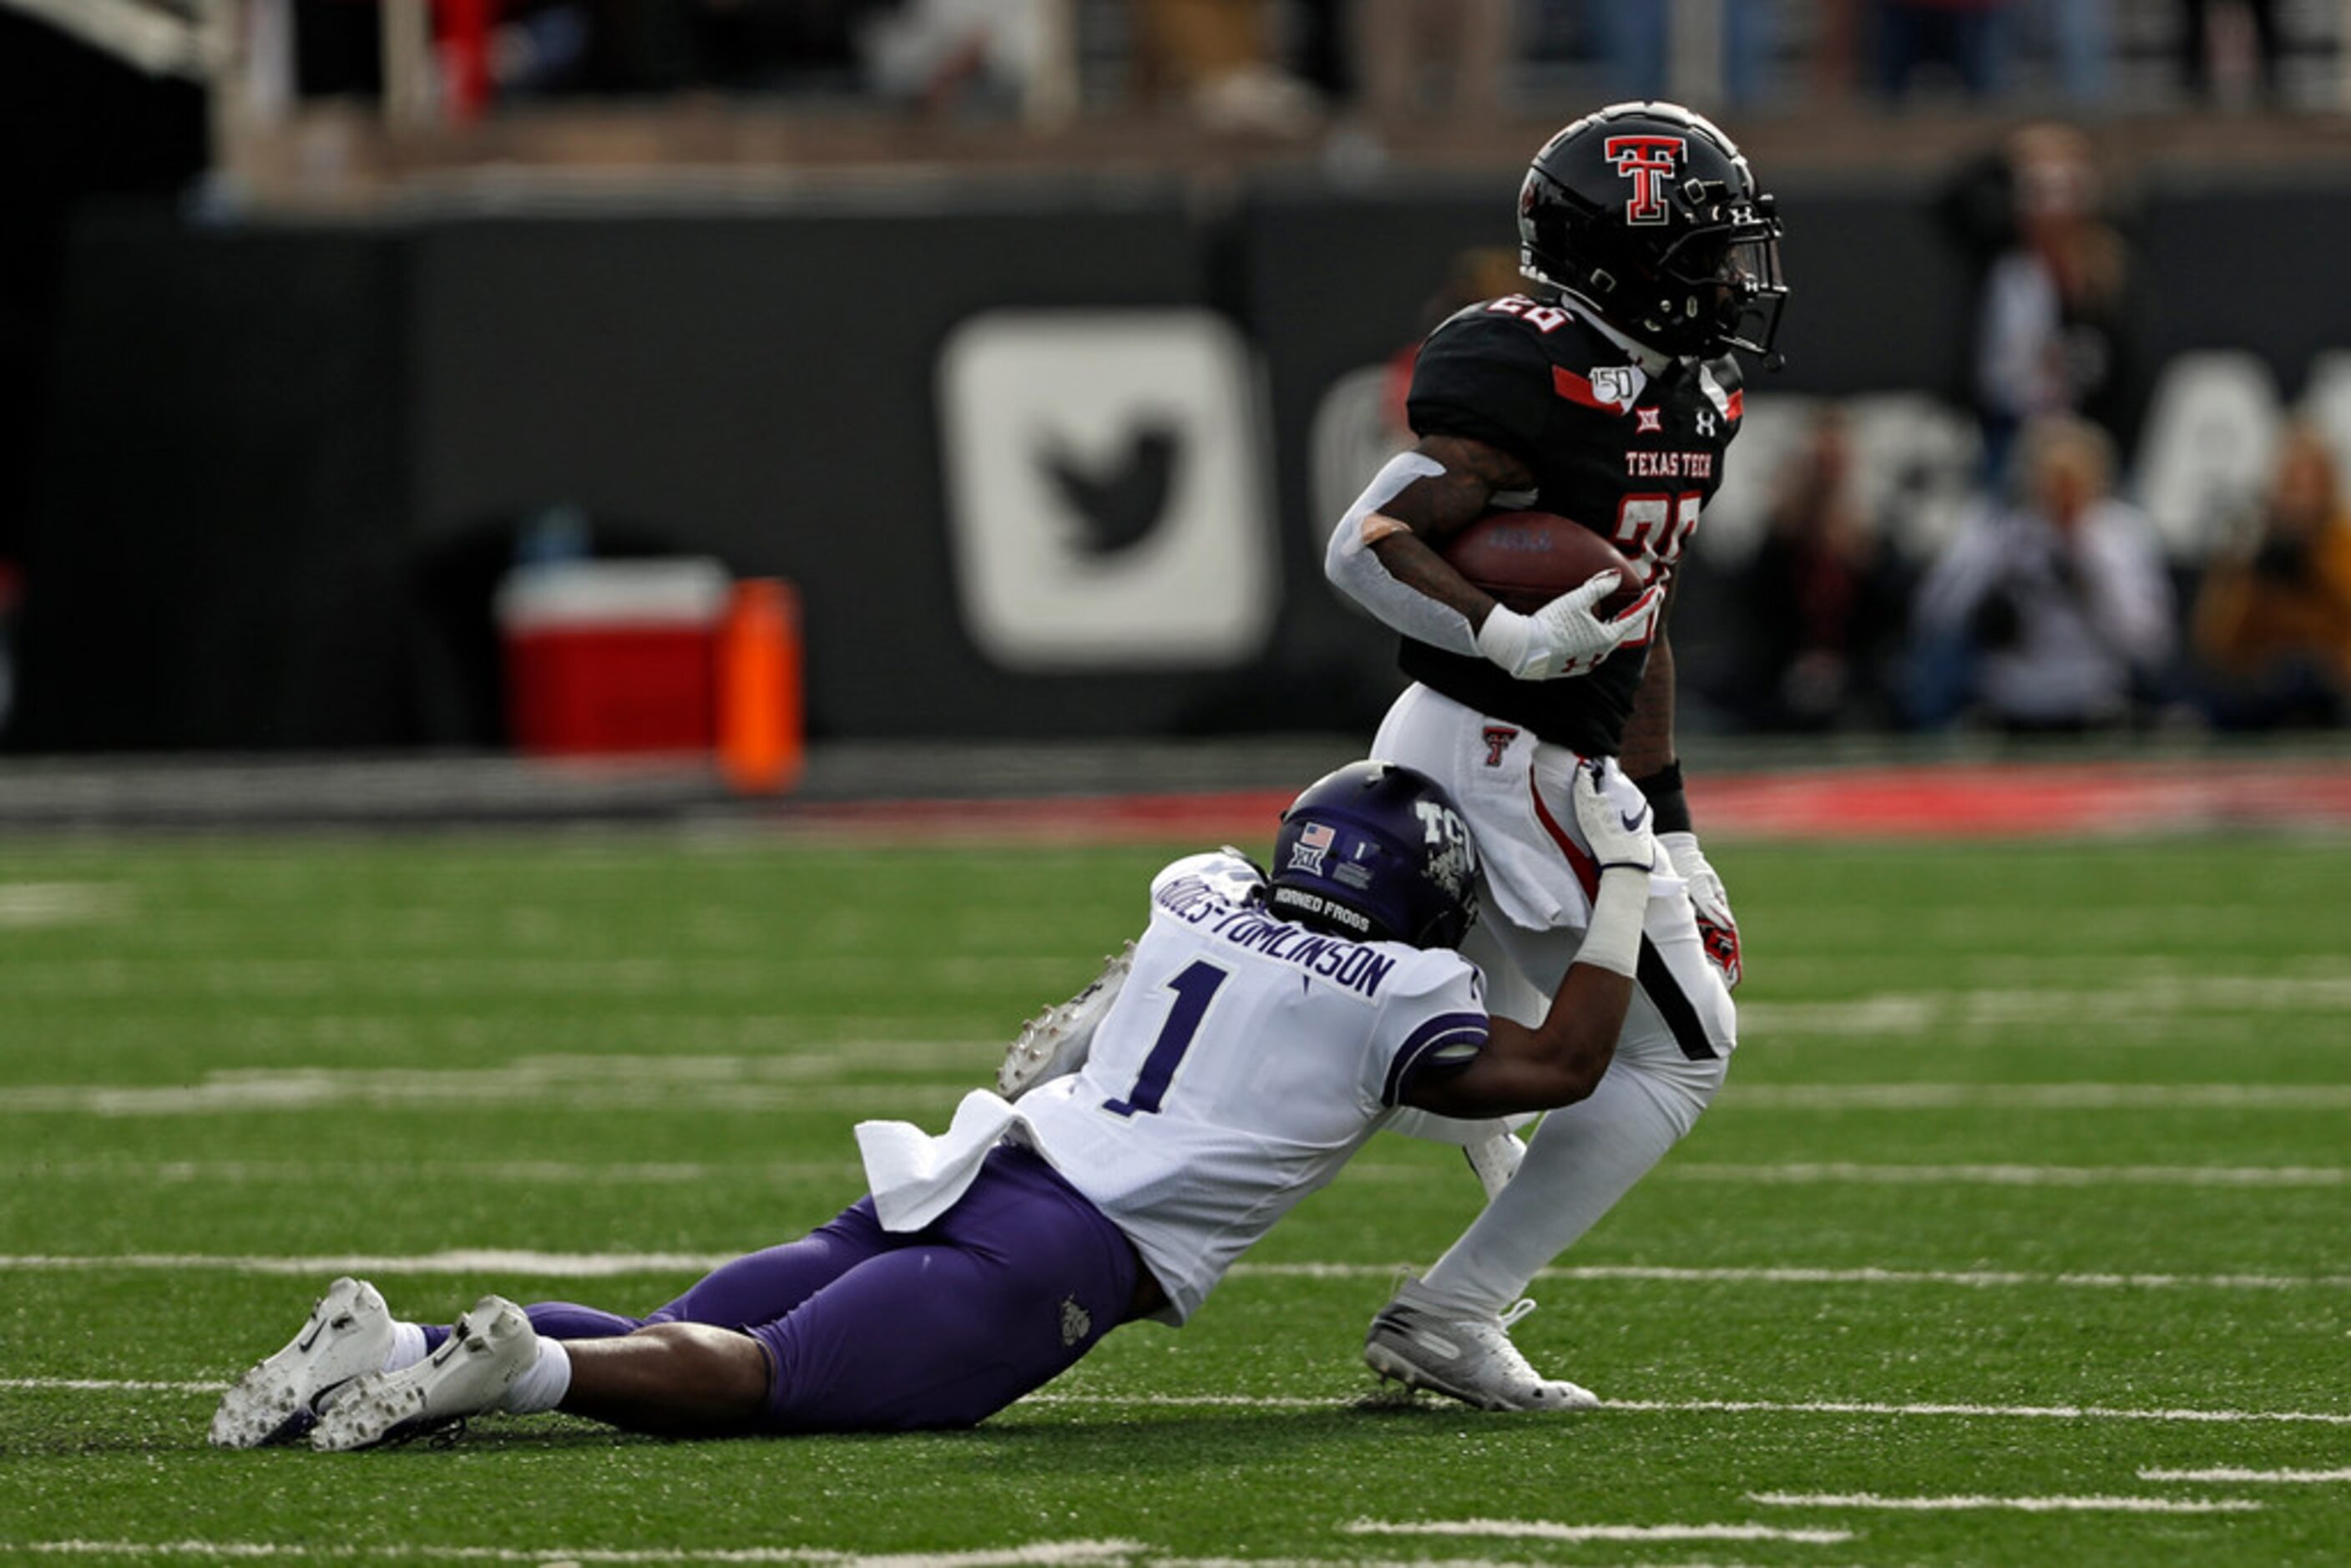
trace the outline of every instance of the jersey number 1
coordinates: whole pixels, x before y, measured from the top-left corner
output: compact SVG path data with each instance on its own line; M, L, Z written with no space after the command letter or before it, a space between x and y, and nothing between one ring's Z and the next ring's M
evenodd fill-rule
M1228 972L1204 960L1192 963L1165 984L1176 998L1128 1095L1104 1103L1104 1109L1122 1117L1156 1113L1180 1061L1193 1041L1214 995L1228 977Z

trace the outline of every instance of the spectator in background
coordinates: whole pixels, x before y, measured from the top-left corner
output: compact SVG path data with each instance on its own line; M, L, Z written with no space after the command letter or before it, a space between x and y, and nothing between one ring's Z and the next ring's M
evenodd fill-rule
M1585 16L1606 74L1607 94L1644 99L1664 99L1667 87L1669 0L1586 0Z
M2171 590L2153 528L2143 515L2113 496L2113 447L2107 436L2086 422L2063 415L2043 418L2026 428L2019 449L2020 490L2010 506L1988 505L1970 517L1920 583L1913 618L1912 718L1923 727L1940 726L1970 708L2011 733L2079 733L2118 726L2137 717L2158 690L2176 643Z
M1131 0L1137 95L1145 101L1179 101L1210 129L1293 135L1311 129L1319 111L1311 89L1280 66L1273 50L1273 15L1268 0Z
M2351 530L2335 457L2314 427L2297 423L2284 434L2272 484L2251 529L2237 549L2210 565L2196 600L2191 631L2206 711L2216 727L2235 730L2298 725L2333 726L2351 717Z
M2099 177L2091 144L2079 129L2056 122L2022 127L2010 138L1986 197L2004 196L2011 229L1986 271L1980 295L1973 357L1976 403L1982 429L1987 480L1999 486L2017 432L2026 422L2049 413L2084 414L2118 438L2126 434L2129 413L2128 256L2120 235L2104 218Z
M2215 47L2214 8L2210 0L2181 0L2182 26L2178 54L2183 84L2191 95L2201 99L2212 95ZM2227 9L2241 9L2248 18L2254 43L2254 65L2258 88L2263 97L2274 102L2279 95L2283 46L2275 0L2240 0Z
M1805 446L1782 470L1764 538L1733 586L1745 622L1740 690L1730 697L1747 725L1762 730L1812 732L1887 726L1895 716L1891 672L1899 649L1907 597L1905 574L1859 506L1854 483L1855 457L1848 422L1842 411L1832 407L1818 416Z
M2012 48L2013 0L1876 0L1875 56L1880 92L1888 102L1898 102L1910 93L1920 67L1948 65L1969 97L1980 100L1995 97L2004 89Z
M1508 0L1358 0L1350 9L1353 56L1362 105L1376 120L1394 122L1411 116L1436 114L1458 120L1491 120L1504 107L1505 75L1513 42L1513 8Z
M1670 68L1672 0L1586 0L1583 14L1607 75L1606 90L1613 96L1643 99L1666 99L1671 89ZM1733 104L1750 105L1769 96L1770 70L1775 42L1777 0L1719 0L1719 43L1723 96Z
M858 21L854 39L871 87L884 100L935 115L965 100L978 100L1013 109L1024 100L1035 78L1045 69L1051 43L1046 0L901 0L901 4L870 8Z
M2070 102L2087 108L2103 103L2108 95L2115 47L2113 0L2046 0L2052 46L2060 89Z
M719 89L760 92L852 94L862 86L857 39L862 30L876 14L890 9L894 0L689 0L685 8L687 52L695 81Z

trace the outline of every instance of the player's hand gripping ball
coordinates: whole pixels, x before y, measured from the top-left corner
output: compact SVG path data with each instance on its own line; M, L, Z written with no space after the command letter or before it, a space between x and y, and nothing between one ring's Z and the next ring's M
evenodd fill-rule
M1519 680L1544 680L1589 674L1619 647L1645 645L1653 636L1664 599L1664 582L1650 583L1606 540L1566 518L1548 514L1502 511L1479 517L1445 544L1443 556L1465 580L1495 598L1497 606L1478 628L1479 652Z

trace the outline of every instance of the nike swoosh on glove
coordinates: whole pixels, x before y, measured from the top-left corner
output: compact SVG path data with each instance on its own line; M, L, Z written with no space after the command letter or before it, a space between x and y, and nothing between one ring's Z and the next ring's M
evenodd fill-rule
M1603 759L1585 759L1578 764L1571 789L1571 801L1578 824L1602 872L1625 867L1648 872L1654 868L1659 836L1652 831L1653 810L1642 800L1635 814L1627 818L1606 790L1607 765Z
M1707 954L1723 973L1727 987L1735 988L1742 977L1740 936L1721 879L1706 860L1692 831L1673 831L1656 835L1677 872L1685 882Z

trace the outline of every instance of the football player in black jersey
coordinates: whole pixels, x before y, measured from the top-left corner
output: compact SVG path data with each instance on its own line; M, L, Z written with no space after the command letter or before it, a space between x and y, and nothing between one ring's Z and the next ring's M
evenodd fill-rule
M1647 798L1671 862L1654 880L1633 1003L1612 1069L1593 1098L1545 1119L1523 1154L1503 1128L1422 1130L1466 1142L1493 1196L1485 1212L1425 1277L1406 1284L1373 1322L1364 1354L1379 1372L1490 1408L1577 1408L1595 1402L1582 1387L1537 1375L1505 1333L1526 1305L1511 1305L1537 1270L1575 1241L1685 1134L1720 1084L1734 1041L1740 938L1721 883L1698 850L1677 763L1669 622L1673 581L1744 413L1739 351L1769 363L1783 298L1774 206L1729 139L1702 117L1668 103L1613 105L1565 127L1535 155L1520 195L1522 293L1468 306L1433 331L1418 357L1406 406L1417 445L1385 466L1333 531L1325 566L1334 584L1403 635L1401 666L1414 680L1384 722L1373 753L1437 777L1471 819L1490 886L1478 943L1498 1012L1536 1013L1581 946L1597 877L1568 803L1578 760L1614 758L1606 775L1630 809ZM1642 580L1633 605L1604 620L1593 608L1618 585L1606 572L1525 615L1500 605L1449 567L1440 552L1449 537L1492 508L1518 507L1568 517L1611 539Z

